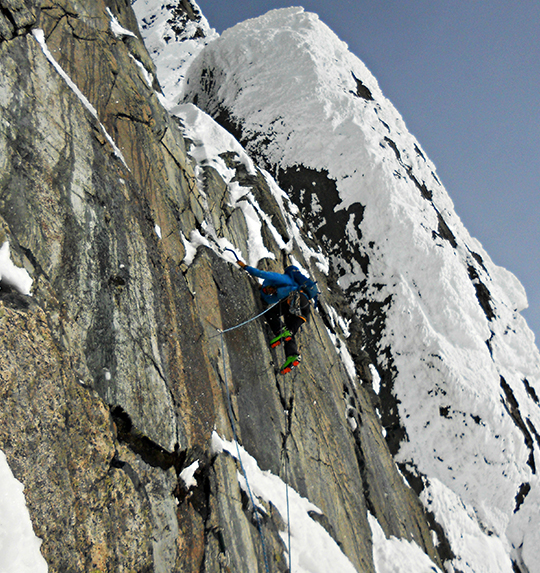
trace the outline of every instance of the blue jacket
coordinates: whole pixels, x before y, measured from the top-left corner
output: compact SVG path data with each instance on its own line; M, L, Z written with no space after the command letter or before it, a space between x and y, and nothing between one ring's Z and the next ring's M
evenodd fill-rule
M286 274L282 274L275 272L263 271L253 267L247 266L243 268L252 275L259 278L264 279L261 289L261 296L264 301L269 304L273 304L286 297L292 292L298 290L299 286L295 280ZM276 291L274 294L265 292L265 287L270 287L275 287Z

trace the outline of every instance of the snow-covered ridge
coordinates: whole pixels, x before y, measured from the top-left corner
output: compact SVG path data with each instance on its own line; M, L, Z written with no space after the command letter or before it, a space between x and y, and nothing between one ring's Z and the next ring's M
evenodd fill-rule
M194 0L189 2L192 8L192 14L185 13L179 2L176 7L171 4L158 3L152 0L132 0L132 7L137 17L141 31L145 39L145 44L159 71L158 76L165 98L175 99L183 88L185 72L193 59L206 44L218 37L217 32L209 26L208 22Z
M171 88L165 93L172 102L186 97L211 114L225 113L239 129L246 148L237 151L241 161L257 159L275 173L300 166L318 173L326 173L337 189L337 200L322 212L323 195L308 187L299 194L307 209L320 210L323 221L315 231L324 236L324 225L331 225L334 213L346 213L347 221L342 233L355 256L344 256L336 246L331 259L358 317L365 322L383 380L381 394L393 395L405 436L396 459L412 473L422 476L425 488L421 499L444 529L456 558L446 567L465 572L512 572L512 560L533 570L540 557L540 536L533 527L539 504L539 485L536 471L539 443L540 413L536 396L540 390L540 358L533 336L519 312L528 305L523 288L511 273L493 264L488 254L463 226L431 162L363 63L313 14L291 7L239 24L203 47L200 41L189 57L200 51L187 71L188 84L169 80L168 65L158 66L161 82ZM191 153L201 162L218 160L201 156L212 140L202 134L212 129L206 115L202 131L198 109L183 107L176 110L185 120L193 140L199 139ZM265 254L254 246L246 256L252 262ZM257 228L252 226L253 244L257 244Z
M540 360L532 334L518 312L527 305L524 290L512 274L494 265L479 243L464 228L426 155L364 65L315 15L294 8L275 11L235 26L202 51L189 70L189 96L210 113L226 113L240 128L248 151L271 167L282 170L300 165L318 172L326 171L335 183L339 197L333 210L350 210L346 231L350 243L370 261L367 268L358 260L335 257L335 263L358 314L368 324L376 318L366 310L368 301L380 304L378 314L384 313L384 327L372 332L374 348L379 354L379 368L394 371L392 392L398 400L400 422L407 432L397 460L426 477L425 499L454 541L455 568L470 571L511 571L510 554L517 562L526 524L531 517L528 499L517 509L516 496L525 483L536 491L537 479L530 461L537 447L526 426L540 427L538 406L527 392L526 383L538 389ZM464 514L471 520L471 545L452 533L462 527ZM516 425L507 403L515 398L526 425ZM471 510L462 515L451 499L466 503ZM364 207L361 222L352 208L357 203Z

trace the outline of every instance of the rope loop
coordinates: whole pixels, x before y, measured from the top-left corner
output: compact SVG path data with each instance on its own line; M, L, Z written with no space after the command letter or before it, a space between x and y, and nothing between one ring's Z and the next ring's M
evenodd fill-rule
M253 317L241 323L226 329L221 329L217 328L218 334L213 337L238 329L254 321L262 316L267 312L280 303L280 302L285 299L281 299L269 306L260 313Z

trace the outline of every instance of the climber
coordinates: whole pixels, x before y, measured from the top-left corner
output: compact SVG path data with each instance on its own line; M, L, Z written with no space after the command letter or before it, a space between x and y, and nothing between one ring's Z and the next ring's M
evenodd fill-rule
M266 319L275 336L270 343L271 348L277 348L283 341L286 359L280 370L280 374L286 374L299 365L301 359L295 339L295 335L303 324L308 321L310 310L309 300L313 299L316 306L318 291L315 282L303 275L296 266L288 266L283 273L263 271L247 265L239 260L238 264L245 270L253 276L264 280L260 290L263 301L269 305L275 304L266 314ZM285 325L281 323L283 318Z

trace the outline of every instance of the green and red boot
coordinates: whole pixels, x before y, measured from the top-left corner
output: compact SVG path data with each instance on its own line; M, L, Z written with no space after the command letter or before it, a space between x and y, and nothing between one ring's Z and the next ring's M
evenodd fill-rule
M271 340L270 344L271 348L275 348L281 344L283 340L284 341L286 342L291 340L292 339L292 335L289 330L285 329L283 329L281 333L277 336Z
M283 375L289 373L293 368L297 367L300 363L301 359L300 355L292 355L288 357L287 358L285 362L282 366L279 373Z

